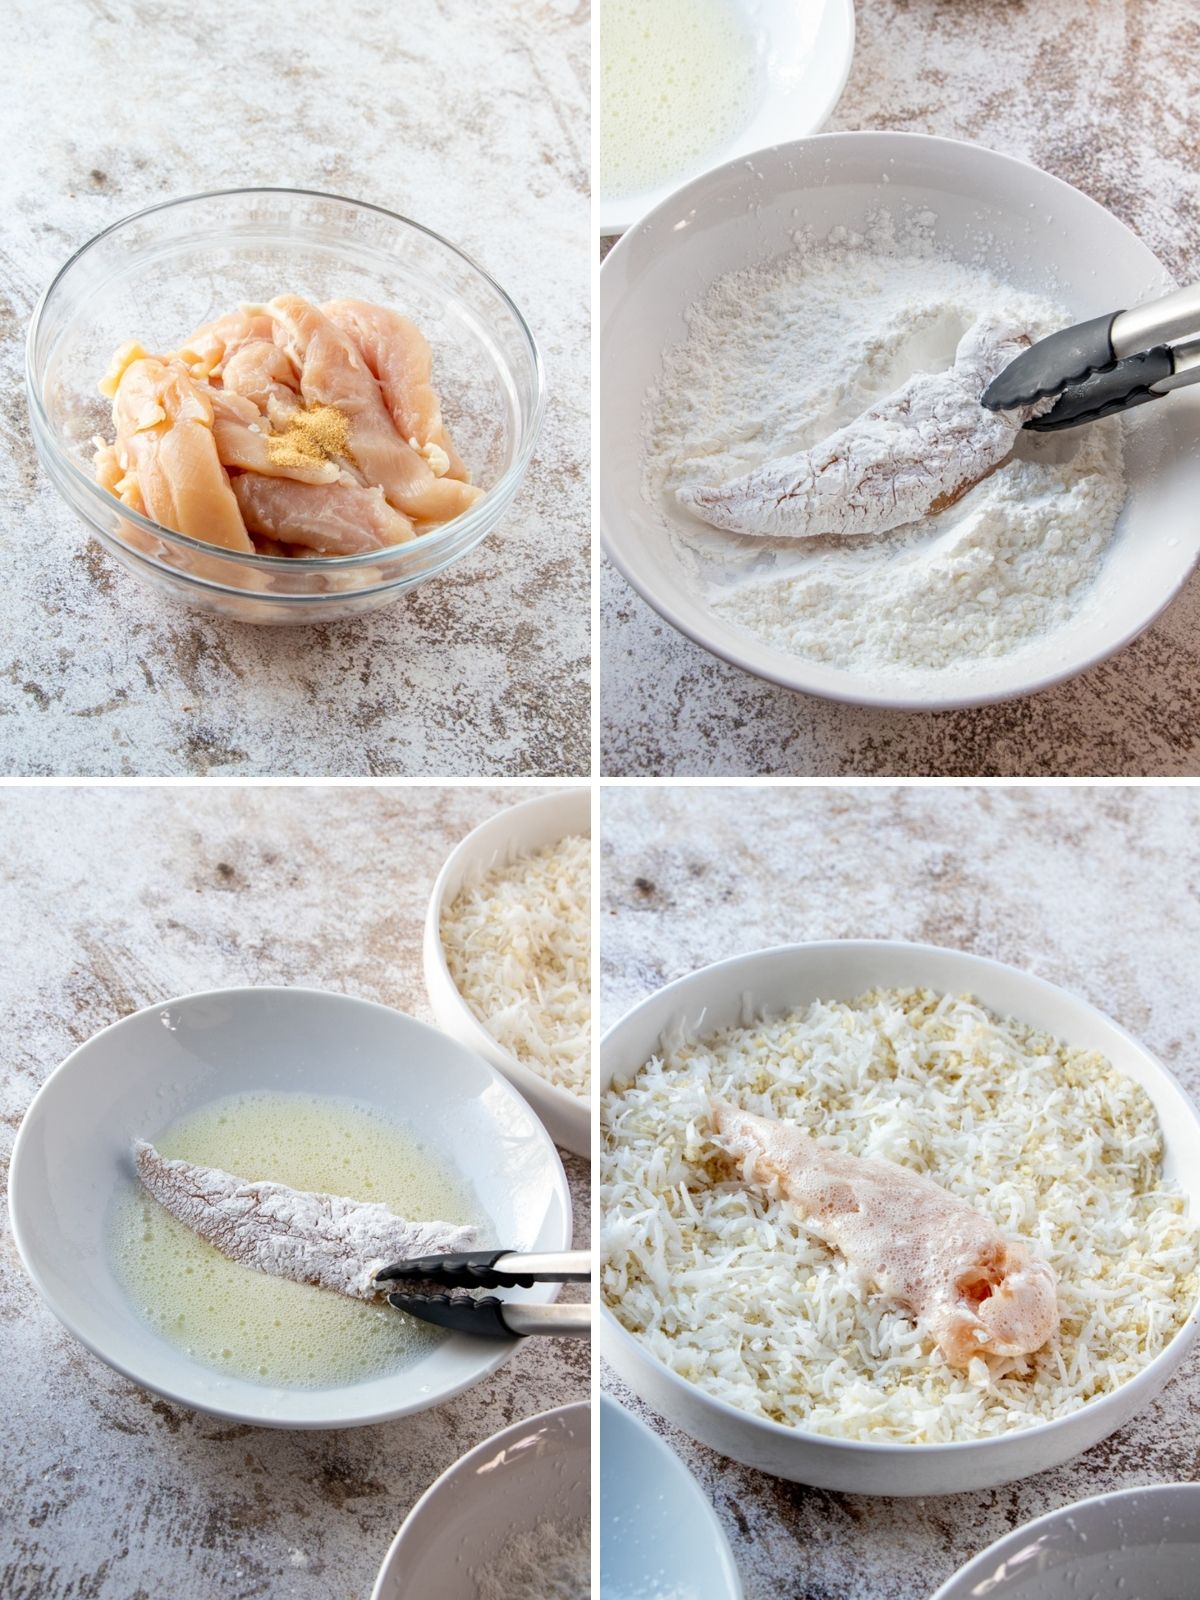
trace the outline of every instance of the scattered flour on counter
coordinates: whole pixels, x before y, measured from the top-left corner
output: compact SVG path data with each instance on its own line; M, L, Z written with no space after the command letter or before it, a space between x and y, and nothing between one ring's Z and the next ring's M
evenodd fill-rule
M950 367L958 341L977 318L989 313L1026 327L1035 339L1072 320L1065 308L1008 287L981 267L964 265L938 254L931 243L932 214L920 213L901 235L890 217L880 216L867 237L836 230L818 246L803 242L782 258L721 277L689 312L687 339L666 353L661 376L646 397L645 493L667 516L677 558L712 609L760 641L793 655L856 671L888 669L911 680L1020 651L1069 620L1098 574L1125 498L1120 423L1115 419L1060 435L1021 435L1015 457L946 510L882 535L801 540L749 538L712 529L680 510L677 490L722 483L778 458L812 447L919 372Z
M567 1522L542 1521L532 1529L515 1532L505 1543L495 1561L472 1574L477 1590L477 1600L587 1600L590 1593L590 1529L586 1518Z

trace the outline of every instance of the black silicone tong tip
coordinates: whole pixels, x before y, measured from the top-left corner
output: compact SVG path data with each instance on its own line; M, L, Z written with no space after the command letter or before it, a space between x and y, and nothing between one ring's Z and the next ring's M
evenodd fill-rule
M1024 426L1028 431L1055 432L1089 423L1162 397L1152 386L1173 375L1174 360L1170 346L1162 345L1122 360L1067 387L1052 408L1043 414L1029 419Z
M387 1295L388 1304L423 1320L455 1331L486 1338L512 1340L518 1337L504 1322L502 1302L495 1297L473 1298L467 1295L408 1296L397 1292Z
M531 1287L535 1279L493 1270L497 1261L513 1253L509 1247L491 1250L432 1255L394 1263L383 1268L374 1275L377 1282L418 1279L448 1287L472 1288Z
M1113 364L1116 359L1111 340L1112 326L1120 312L1113 312L1058 331L1037 342L1018 356L993 379L983 394L981 404L991 411L1003 411L1031 405Z

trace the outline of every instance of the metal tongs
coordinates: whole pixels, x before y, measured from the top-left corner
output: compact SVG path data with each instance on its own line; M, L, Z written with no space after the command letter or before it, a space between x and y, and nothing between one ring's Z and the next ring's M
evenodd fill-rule
M1059 397L1052 407L1023 424L1030 431L1049 432L1075 427L1162 397L1171 391L1200 380L1200 290L1200 284L1180 289L1146 305L1097 317L1048 335L1013 360L985 389L981 403L993 412L1027 406L1054 394Z
M450 1290L467 1291L482 1288L527 1288L542 1282L589 1282L592 1273L589 1251L523 1254L501 1249L426 1256L387 1265L374 1274L376 1283L409 1280ZM461 1332L487 1338L504 1339L539 1334L563 1337L586 1337L590 1335L591 1307L585 1303L528 1304L490 1296L476 1297L464 1292L427 1295L394 1291L387 1294L389 1304L420 1319Z

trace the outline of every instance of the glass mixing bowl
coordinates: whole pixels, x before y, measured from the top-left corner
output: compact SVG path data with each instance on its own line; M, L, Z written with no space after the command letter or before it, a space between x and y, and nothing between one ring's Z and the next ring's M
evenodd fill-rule
M187 605L246 621L288 624L342 619L377 608L445 569L477 545L501 519L522 481L535 445L544 409L544 374L534 337L510 297L472 260L430 230L379 207L317 192L286 189L240 189L189 196L152 206L108 228L70 258L35 309L27 344L27 382L34 440L42 463L59 491L112 555L141 579ZM263 301L286 291L317 301L353 296L396 308L416 321L434 349L434 379L455 444L485 493L467 513L405 545L341 557L284 558L235 553L170 530L122 505L96 482L92 460L95 435L111 436L110 406L96 390L116 348L135 338L148 349L173 349L198 326L245 301Z

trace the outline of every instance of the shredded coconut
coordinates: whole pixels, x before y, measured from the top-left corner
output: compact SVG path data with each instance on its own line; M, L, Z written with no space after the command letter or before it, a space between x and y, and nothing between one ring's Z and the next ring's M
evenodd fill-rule
M1015 1021L998 1019L969 998L878 990L853 1002L817 1002L804 1011L667 1048L602 1098L602 1293L620 1321L665 1365L703 1390L759 1416L829 1436L909 1443L947 1442L997 1435L1068 1414L1128 1381L1170 1342L1195 1305L1197 1230L1176 1187L1163 1181L1161 1135L1150 1098L1099 1054L1080 1051ZM816 1239L776 1190L745 1186L714 1139L709 1111L713 1096L798 1126L832 1150L893 1161L929 1177L994 1221L1006 1237L1025 1239L1058 1276L1058 1337L1029 1358L974 1359L964 1371L950 1366L909 1316L866 1287L845 1258Z
M373 1299L378 1291L372 1279L381 1266L401 1260L470 1249L476 1238L476 1229L443 1222L410 1222L397 1217L381 1204L355 1201L339 1195L295 1190L276 1182L244 1180L222 1170L161 1156L149 1142L138 1140L134 1146L138 1175L148 1191L165 1209L227 1257L260 1272L318 1286L361 1299Z
M450 974L467 1004L497 1042L538 1075L582 1098L588 1095L591 1015L591 847L587 837L569 836L552 845L517 858L466 884L441 918L441 937Z
M777 650L853 671L892 669L910 682L1030 647L1071 619L1099 572L1125 497L1120 422L1114 419L1063 434L1021 435L1013 458L946 508L882 534L803 540L747 538L710 529L680 510L678 501L820 445L920 373L948 370L964 332L982 316L995 316L1038 337L1072 320L1064 307L1014 290L983 269L941 257L929 242L934 218L922 212L901 230L884 214L866 237L837 229L819 246L804 238L783 258L726 275L689 311L686 339L665 355L661 376L646 396L644 493L660 512L686 577L715 612Z
M588 1600L590 1593L590 1529L586 1518L568 1522L541 1521L532 1530L518 1530L506 1541L495 1561L471 1574L476 1586L477 1600Z

